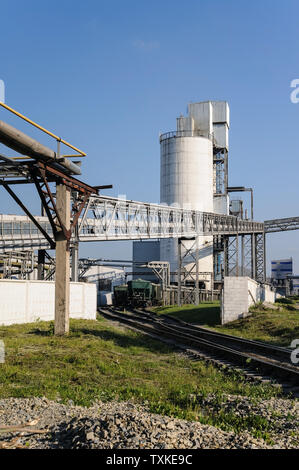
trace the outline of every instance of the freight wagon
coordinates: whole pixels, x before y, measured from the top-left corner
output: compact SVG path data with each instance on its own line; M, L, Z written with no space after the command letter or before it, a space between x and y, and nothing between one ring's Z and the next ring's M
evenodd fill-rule
M127 284L116 286L114 288L114 303L116 306L120 306L143 307L147 306L158 305L161 301L161 289L160 285L149 282L141 279L131 280Z

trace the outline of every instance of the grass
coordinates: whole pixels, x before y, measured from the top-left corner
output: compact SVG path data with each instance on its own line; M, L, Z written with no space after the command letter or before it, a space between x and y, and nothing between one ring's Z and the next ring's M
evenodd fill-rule
M161 307L154 309L157 314L167 314L179 319L198 325L210 327L220 332L238 336L250 339L258 340L281 346L290 346L291 341L299 337L299 310L295 310L296 299L281 299L275 304L281 307L281 310L265 309L261 304L251 308L252 315L229 323L225 325L220 326L220 307L219 302L209 302L203 303L196 307L192 305L186 305L182 307L173 306L169 307Z
M220 323L220 304L218 300L214 302L203 302L197 306L191 305L185 305L181 307L175 306L171 306L159 307L152 309L158 314L166 314L178 319L194 324L204 326L214 326Z
M294 310L294 311L284 308L280 311L260 308L262 306L258 306L251 309L252 315L244 319L238 320L216 328L218 331L239 336L246 338L262 341L276 345L288 347L290 346L292 340L299 338L299 311Z
M276 397L280 392L269 384L259 385L248 383L241 373L221 371L203 361L193 362L179 354L172 348L135 332L114 327L100 316L98 321L86 320L71 320L69 337L54 337L52 322L40 322L31 324L0 327L0 339L4 339L6 354L6 362L0 365L0 398L43 396L66 403L69 399L79 405L90 406L95 399L121 401L130 399L136 402L146 403L151 411L185 419L197 420L204 423L213 424L225 429L241 430L250 427L253 433L260 432L265 424L261 425L259 416L249 416L247 421L241 420L233 414L226 414L207 412L201 406L202 398L213 393L216 401L227 394L248 396L254 399Z

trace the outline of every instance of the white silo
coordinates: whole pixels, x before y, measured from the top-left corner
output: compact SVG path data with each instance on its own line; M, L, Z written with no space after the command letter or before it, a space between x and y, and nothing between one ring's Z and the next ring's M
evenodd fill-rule
M191 111L196 112L195 120L192 116L177 118L177 132L163 134L160 139L161 147L160 199L161 203L194 210L213 212L213 151L212 134L213 130L212 123L212 102L195 103ZM200 236L199 241L199 271L213 273L213 236ZM170 268L172 272L177 271L178 265L177 240L173 239L160 240L160 260L170 261Z

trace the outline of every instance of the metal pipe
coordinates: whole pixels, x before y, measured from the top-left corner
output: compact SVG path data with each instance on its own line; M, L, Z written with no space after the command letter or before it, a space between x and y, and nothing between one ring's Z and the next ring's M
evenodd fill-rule
M253 189L251 188L249 188L249 190L251 193L251 219L252 221L254 216L253 215Z
M57 159L57 154L51 149L38 142L12 126L0 120L0 142L18 152L24 155L29 156L37 160L40 159L47 161L51 160L55 163L66 169L70 173L80 175L81 173L79 166L68 160L63 158Z
M86 156L86 154L66 141L65 141L51 132L36 123L20 113L15 110L2 102L0 102L0 106L1 106L32 125L45 133L59 141L65 145L79 153L82 156Z

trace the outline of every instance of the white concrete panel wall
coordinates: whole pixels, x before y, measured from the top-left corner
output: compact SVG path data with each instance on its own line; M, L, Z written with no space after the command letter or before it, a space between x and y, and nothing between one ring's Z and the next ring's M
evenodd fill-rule
M276 298L275 291L270 288L270 286L257 283L257 282L247 277L224 277L224 286L221 305L221 323L223 324L245 317L249 315L249 307L256 303L265 301L274 303Z
M267 302L274 303L276 299L276 297L275 290L272 290L270 286L266 285L262 285L253 280L254 279L247 278L248 280L248 307L249 307L255 303L260 302Z
M40 320L47 321L54 320L55 290L55 283L50 281L34 281L12 280L0 280L0 296L1 300L0 315L0 325L9 325L19 323L28 323ZM73 281L70 285L70 318L96 319L97 299L96 285L87 283L75 283Z

